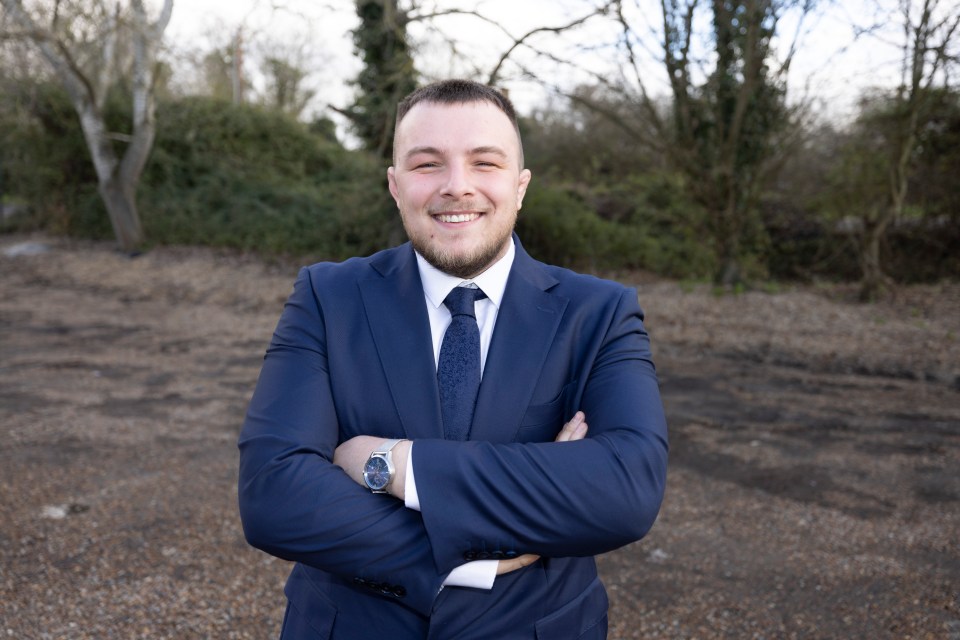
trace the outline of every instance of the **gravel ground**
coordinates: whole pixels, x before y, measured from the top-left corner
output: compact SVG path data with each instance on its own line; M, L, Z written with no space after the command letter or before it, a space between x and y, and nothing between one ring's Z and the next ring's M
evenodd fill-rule
M887 303L856 305L851 288L829 285L716 297L709 289L624 276L638 286L654 344L671 431L671 465L667 496L660 519L647 539L599 559L611 599L611 638L960 638L960 283L903 288ZM100 244L34 236L0 236L0 638L275 638L283 611L282 585L290 566L246 547L235 507L236 435L272 330L297 268L209 250L163 248L131 260Z

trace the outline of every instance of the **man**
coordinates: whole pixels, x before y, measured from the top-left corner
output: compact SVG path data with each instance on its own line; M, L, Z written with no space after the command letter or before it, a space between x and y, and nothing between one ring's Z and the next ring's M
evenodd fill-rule
M411 242L367 257L302 269L272 339L240 439L239 502L245 533L252 546L296 563L287 584L282 638L393 639L493 639L606 638L608 602L591 557L640 539L652 525L663 497L668 439L654 370L635 290L537 262L525 253L513 229L531 174L525 167L513 106L502 94L477 83L451 80L420 88L399 105L389 186Z

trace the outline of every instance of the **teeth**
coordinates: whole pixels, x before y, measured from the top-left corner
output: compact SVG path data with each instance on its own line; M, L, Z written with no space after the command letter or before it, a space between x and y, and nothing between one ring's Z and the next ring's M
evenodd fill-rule
M436 217L441 221L447 223L456 223L472 221L479 217L479 213L452 213L450 214L440 214Z

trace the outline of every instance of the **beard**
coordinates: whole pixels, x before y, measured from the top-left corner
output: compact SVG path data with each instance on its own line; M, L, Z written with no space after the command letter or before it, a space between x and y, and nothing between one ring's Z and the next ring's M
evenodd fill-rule
M447 274L463 279L467 279L477 276L493 264L500 256L507 244L511 240L514 225L505 225L503 230L493 237L485 238L481 244L471 251L467 252L450 251L437 242L432 242L427 234L417 233L407 226L404 220L404 226L413 247L427 262L437 269Z

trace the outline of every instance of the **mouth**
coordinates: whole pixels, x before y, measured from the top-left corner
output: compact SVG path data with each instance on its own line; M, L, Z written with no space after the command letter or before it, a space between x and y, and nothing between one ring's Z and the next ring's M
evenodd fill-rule
M475 212L464 212L448 212L432 214L433 218L444 223L465 223L474 221L481 217L481 213Z

